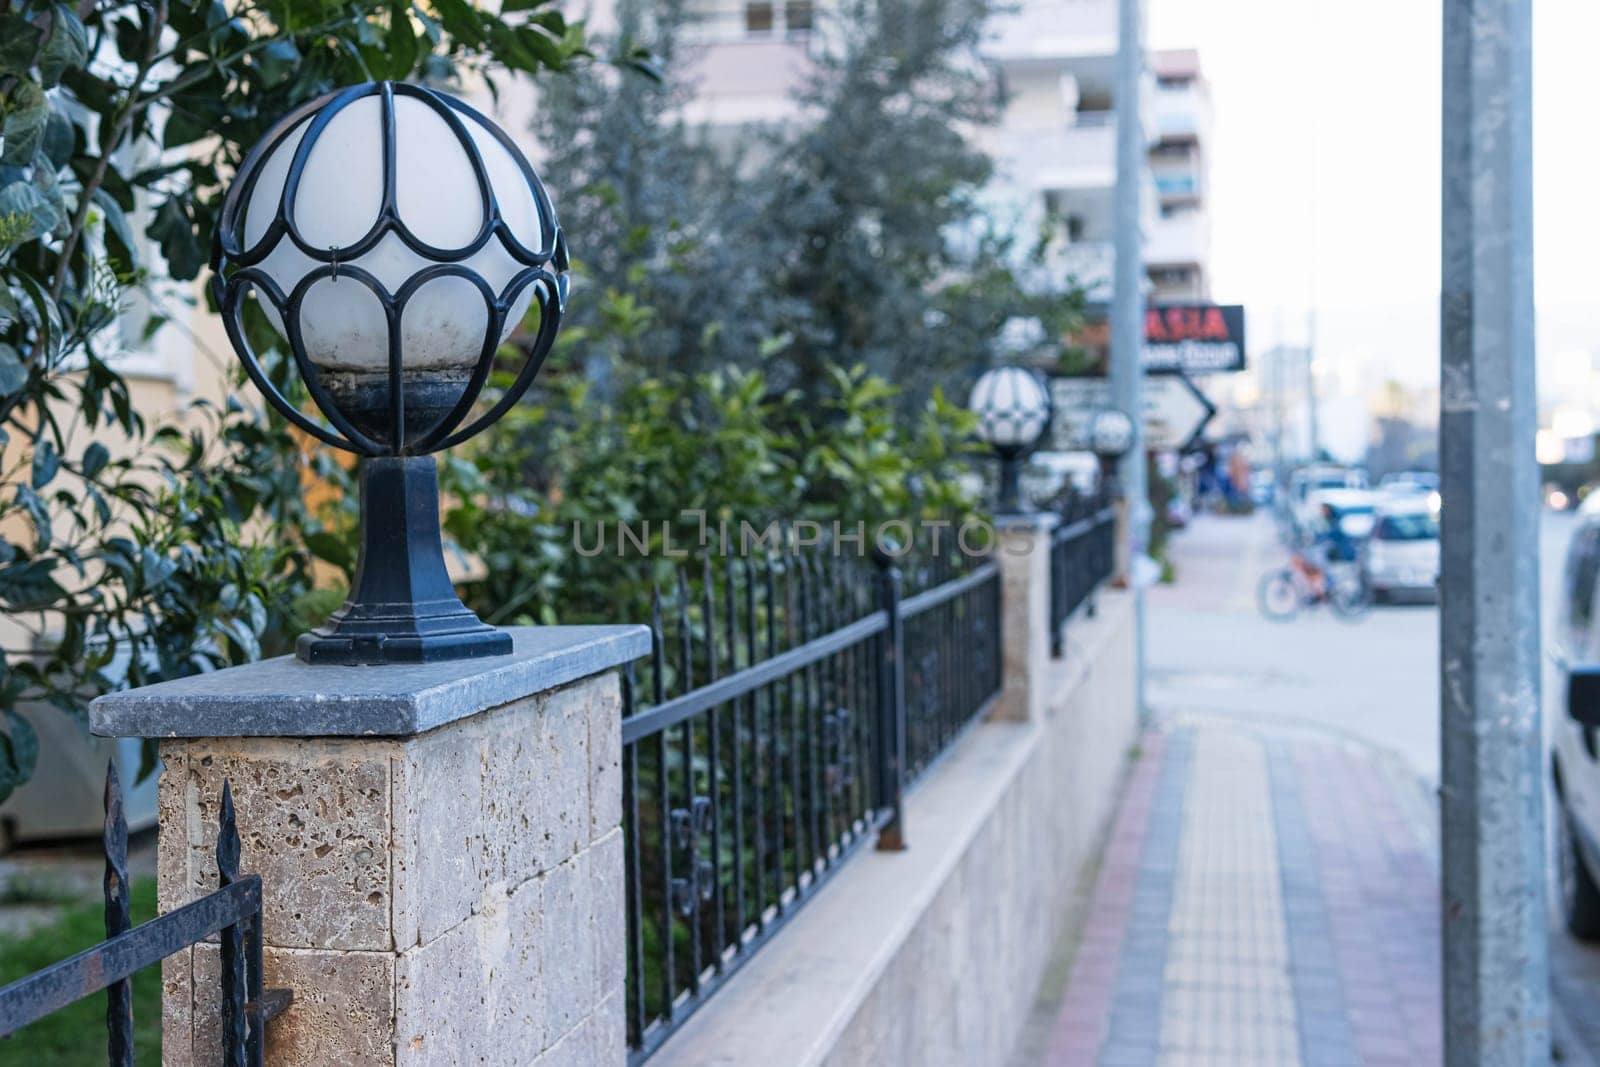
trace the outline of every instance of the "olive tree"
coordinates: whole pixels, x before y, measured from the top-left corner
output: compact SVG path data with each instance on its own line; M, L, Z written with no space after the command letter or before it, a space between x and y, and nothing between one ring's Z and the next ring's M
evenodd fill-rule
M307 510L301 490L310 454L281 422L234 402L156 426L136 407L118 357L162 328L203 268L223 191L245 152L283 113L334 88L371 79L422 79L440 85L467 74L495 89L497 78L563 67L585 53L582 33L546 0L506 0L496 13L462 0L88 0L77 4L0 0L0 584L0 612L14 623L0 658L0 800L32 773L38 742L19 705L44 702L81 717L87 700L114 684L141 684L259 656L308 589L311 554L338 555L344 548ZM129 337L124 310L141 292L151 307L140 336Z

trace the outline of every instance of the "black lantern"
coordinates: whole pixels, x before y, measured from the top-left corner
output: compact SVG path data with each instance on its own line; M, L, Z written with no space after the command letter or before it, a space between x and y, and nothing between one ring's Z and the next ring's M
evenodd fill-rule
M1131 449L1134 442L1135 427L1132 418L1119 408L1100 408L1092 414L1088 426L1090 448L1098 457L1101 474L1102 491L1105 496L1114 498L1120 494L1120 485L1117 475L1118 464Z
M461 101L424 87L380 81L337 91L300 107L281 120L246 157L224 201L213 256L213 288L229 337L253 383L290 422L319 441L359 455L361 547L349 599L324 626L298 638L297 655L311 664L419 662L503 654L512 650L509 635L480 621L456 596L442 558L435 452L467 440L501 417L527 391L555 339L567 296L565 243L543 185L521 151L495 123ZM241 314L252 297L287 344L297 371L326 424L297 409L271 382L245 337ZM501 344L536 301L539 327L511 384L487 410L473 417Z
M1019 475L1022 457L1034 448L1049 421L1051 411L1048 393L1038 374L1019 366L1000 366L985 372L973 387L968 407L978 416L978 436L994 449L1000 461L1000 484L996 508L1001 513L1017 513L1020 509Z

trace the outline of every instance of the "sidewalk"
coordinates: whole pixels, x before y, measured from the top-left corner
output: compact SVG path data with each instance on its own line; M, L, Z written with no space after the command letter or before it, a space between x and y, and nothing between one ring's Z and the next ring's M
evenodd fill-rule
M1441 1060L1437 866L1427 805L1417 782L1368 747L1329 733L1287 729L1226 718L1180 717L1147 735L1119 810L1043 1060L1050 1067L1185 1065L1303 1067L1423 1067Z

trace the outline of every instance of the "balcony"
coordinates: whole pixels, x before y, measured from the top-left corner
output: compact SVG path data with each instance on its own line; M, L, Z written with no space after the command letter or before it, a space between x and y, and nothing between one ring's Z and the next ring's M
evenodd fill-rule
M784 121L798 114L797 93L814 66L807 38L787 38L781 36L743 37L715 41L703 39L684 48L686 77L697 89L683 108L683 118L692 126L724 126Z
M994 17L992 24L993 34L982 50L988 57L1003 62L1057 60L1078 57L1112 57L1116 54L1118 34L1116 0L1024 0L1016 10Z
M1116 125L1107 112L1089 112L1095 118L1073 125L1001 130L993 140L993 150L998 170L1014 183L1039 190L1108 189L1116 184Z
M814 0L746 0L742 3L719 0L713 3L691 3L684 34L685 41L698 44L755 41L802 41L810 37L817 21Z
M1205 263L1209 253L1209 227L1204 212L1193 211L1174 216L1158 218L1149 230L1145 256L1146 262L1152 265L1184 265Z
M1190 200L1199 199L1202 193L1202 185L1198 175L1191 173L1164 173L1157 171L1154 176L1157 193L1162 200Z
M1151 95L1154 131L1159 139L1172 142L1205 141L1209 133L1210 105L1208 97L1203 90L1192 84L1180 87L1159 87Z

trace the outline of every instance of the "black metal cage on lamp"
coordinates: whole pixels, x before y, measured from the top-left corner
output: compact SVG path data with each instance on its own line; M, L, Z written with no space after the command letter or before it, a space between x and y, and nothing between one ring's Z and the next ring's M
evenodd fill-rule
M1020 484L1021 459L1037 445L1051 418L1051 405L1048 390L1038 375L1023 367L1005 364L986 371L975 384L969 399L969 409L978 417L978 436L993 448L1000 461L1000 482L996 504L997 511L1004 514L1021 511Z
M447 94L408 84L379 81L337 91L290 112L249 152L225 198L212 258L212 288L229 337L253 383L284 417L316 440L360 456L361 550L349 598L324 626L298 638L297 655L311 663L419 662L502 654L512 649L509 635L480 621L458 598L446 573L440 535L436 462L430 454L463 442L499 419L529 388L557 335L567 296L565 241L543 184L515 143L492 120ZM251 297L287 343L294 367L326 425L300 410L273 384L247 339L242 314ZM513 381L487 410L473 417L502 343L535 301L539 324Z

